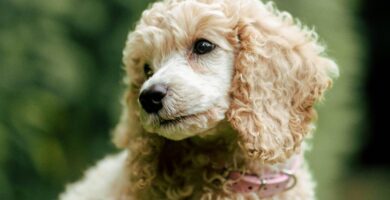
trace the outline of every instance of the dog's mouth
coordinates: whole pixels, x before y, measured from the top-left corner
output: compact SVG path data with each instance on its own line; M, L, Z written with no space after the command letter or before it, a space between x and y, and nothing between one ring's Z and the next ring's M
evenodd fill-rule
M159 122L160 126L164 127L165 126L170 126L178 124L184 121L185 120L189 120L187 119L192 118L196 116L195 114L191 114L191 115L180 116L172 119L167 119L159 118Z
M177 141L202 133L207 130L215 126L218 122L224 118L224 114L216 115L219 113L214 113L210 111L204 112L198 112L190 114L185 113L178 114L174 116L167 116L155 114L153 115L148 115L147 113L141 114L141 122L146 131L157 134L168 139Z

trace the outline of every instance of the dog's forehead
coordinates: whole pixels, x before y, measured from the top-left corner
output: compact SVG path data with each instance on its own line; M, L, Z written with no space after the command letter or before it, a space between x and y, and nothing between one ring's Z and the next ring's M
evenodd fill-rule
M216 43L222 47L228 48L224 43L223 38L230 32L234 26L231 19L227 17L221 5L200 3L195 1L183 1L173 6L161 5L157 3L148 10L143 13L140 21L135 30L130 36L128 41L136 53L135 57L151 58L155 59L164 57L174 51L182 51L191 48L193 43L198 39L203 38L208 39Z

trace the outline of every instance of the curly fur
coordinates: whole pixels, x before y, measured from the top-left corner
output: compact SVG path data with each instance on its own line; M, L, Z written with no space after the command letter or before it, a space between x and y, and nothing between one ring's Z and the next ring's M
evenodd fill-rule
M256 0L166 0L154 4L143 13L140 21L135 29L129 36L124 53L124 57L129 87L124 97L124 109L121 120L116 129L113 140L118 147L126 148L129 153L126 160L117 159L124 167L117 181L115 193L110 184L100 179L112 196L103 199L259 199L256 193L244 194L232 193L227 186L226 173L230 170L239 170L256 173L267 167L273 167L279 163L286 162L293 155L303 156L302 149L304 139L314 128L312 123L316 117L314 103L321 99L325 90L331 86L331 78L338 75L337 65L324 55L324 47L318 43L317 35L314 31L302 26L287 13L278 11L271 3L265 4ZM182 122L164 129L157 127L156 117L150 116L144 112L137 102L139 92L149 85L159 81L172 84L175 89L161 115L168 119L185 114L194 114ZM291 190L277 195L272 199L314 199L314 184L306 166L302 165L297 173L298 185ZM61 199L100 199L99 192L87 189L95 186L90 180L93 173L89 172L83 181L68 188L67 192L62 195ZM187 51L197 38L207 38L219 46L217 51L208 57L196 57ZM154 68L156 74L149 80L143 75L142 66L149 59ZM181 69L175 68L176 74L167 70L183 62L188 66L181 77ZM213 86L200 86L214 92L203 94L197 85L205 80ZM210 60L227 70L232 72L223 72L212 69ZM96 173L110 173L107 168L101 171L97 168L90 170ZM83 191L83 197L75 195L75 191ZM202 102L202 104L195 104L187 99ZM211 98L209 93L218 93ZM214 79L218 79L214 86Z

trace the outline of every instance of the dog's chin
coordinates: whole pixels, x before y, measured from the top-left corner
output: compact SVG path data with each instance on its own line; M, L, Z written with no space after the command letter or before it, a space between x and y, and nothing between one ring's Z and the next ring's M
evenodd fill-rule
M192 115L188 115L179 117L172 119L163 119L155 116L153 120L145 120L150 123L143 123L145 130L152 133L156 133L163 137L168 139L177 141L189 138L200 134L216 126L219 121L223 119L223 117L220 119L211 119L205 114L194 114Z

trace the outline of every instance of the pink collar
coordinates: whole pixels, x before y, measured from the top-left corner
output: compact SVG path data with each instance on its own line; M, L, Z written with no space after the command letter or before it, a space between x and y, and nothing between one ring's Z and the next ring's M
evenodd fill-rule
M292 158L290 166L280 170L276 172L266 172L259 175L249 174L243 174L238 171L231 171L228 176L228 179L232 182L230 186L231 190L238 193L244 193L257 192L261 198L271 197L277 194L291 189L296 185L297 179L294 174L297 169L301 163L300 155L296 157Z

